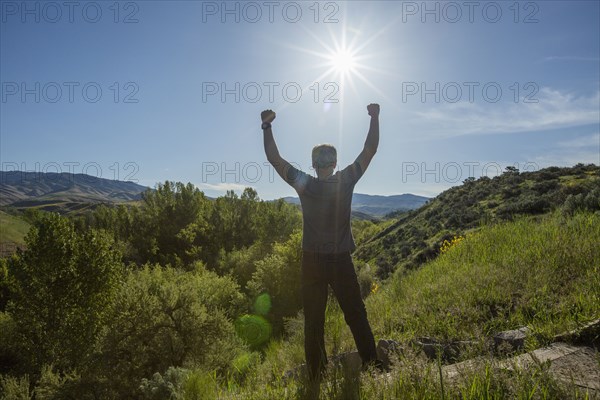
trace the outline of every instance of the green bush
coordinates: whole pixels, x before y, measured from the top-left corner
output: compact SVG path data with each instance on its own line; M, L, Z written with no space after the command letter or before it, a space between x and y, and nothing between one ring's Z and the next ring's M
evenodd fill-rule
M206 372L202 370L190 370L182 368L169 367L163 375L156 373L149 379L143 378L140 387L143 400L207 400L216 399L217 391L217 387L216 376L212 373Z
M82 399L82 397L78 395L76 388L80 383L80 376L73 372L62 374L58 372L54 371L53 367L49 365L44 365L42 368L41 376L36 385L34 392L36 400L53 400L73 398Z
M10 298L11 286L13 285L12 281L14 281L9 274L8 259L6 258L0 258L0 312L5 311L7 305Z
M596 211L600 210L600 188L597 188L592 191L586 194L581 193L574 195L569 195L563 204L562 211L567 214L572 215L579 211Z
M249 291L254 299L263 293L267 293L271 297L272 307L268 316L273 325L273 331L276 336L283 332L283 324L284 318L296 315L301 308L301 261L302 257L301 244L302 233L298 230L284 243L275 243L273 253L256 262L256 270L248 284Z
M365 299L372 291L376 290L375 287L376 284L375 279L375 271L371 268L369 264L361 261L354 261L357 271L357 277L360 288L362 298Z
M251 246L231 251L227 253L224 251L221 252L219 262L219 273L223 275L230 274L238 283L243 288L245 288L256 270L256 262L265 257L269 248L261 243L256 243Z
M14 288L7 309L16 324L15 337L25 369L32 374L37 374L43 364L53 364L60 370L68 370L81 366L92 353L117 288L122 271L119 252L114 249L112 239L106 233L90 230L82 234L77 233L71 221L56 214L45 214L36 221L26 237L27 249L9 260L9 270Z
M0 312L0 374L8 373L15 369L19 362L19 350L16 344L16 326L14 321L10 314L4 312Z
M30 387L29 379L28 375L23 376L18 378L10 376L4 376L0 375L0 397L4 400L29 400L33 398L33 393L30 393Z
M142 270L131 272L127 277L116 299L112 319L106 328L100 354L102 371L95 373L102 375L116 397L134 397L141 379L166 371L170 367L194 368L199 367L208 370L226 371L232 360L243 348L233 329L232 319L244 309L244 300L237 285L231 278L221 277L197 264L195 271L185 272L168 267L154 266L145 266Z
M146 400L159 400L170 399L174 400L183 399L183 386L189 374L188 369L169 367L163 376L158 372L153 375L151 379L143 378L140 386L140 390L142 393L142 398Z

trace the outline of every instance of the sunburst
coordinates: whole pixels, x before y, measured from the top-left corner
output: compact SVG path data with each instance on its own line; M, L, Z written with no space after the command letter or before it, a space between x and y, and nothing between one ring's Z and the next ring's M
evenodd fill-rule
M332 103L339 103L338 111L340 120L339 129L340 143L342 138L344 119L344 101L349 88L357 99L364 97L364 93L358 93L361 89L356 85L359 81L377 95L365 100L365 104L371 102L385 102L388 106L396 102L388 96L373 83L377 76L395 77L397 73L377 68L379 55L367 52L377 46L372 46L385 32L397 22L398 18L396 18L375 32L369 32L366 19L355 27L348 27L345 22L339 25L327 25L327 35L317 34L313 27L300 26L311 40L309 47L305 47L277 40L282 46L298 51L313 57L317 62L312 63L311 68L318 70L313 79L307 79L308 83L303 90L310 88L316 83L337 84L338 92L334 102L324 102L323 107L324 111L331 109ZM279 108L286 108L291 103L285 103Z
M358 65L356 58L356 53L349 49L345 48L340 48L328 57L328 63L330 67L337 73L341 75L350 75L355 72Z
M347 27L345 23L338 27L328 26L328 38L318 34L308 27L301 25L305 32L314 40L310 48L297 46L287 43L282 45L316 57L322 61L313 64L314 68L321 70L320 74L310 82L321 82L328 79L332 79L339 84L340 94L342 98L348 86L357 95L355 84L357 81L361 81L380 96L386 98L383 92L372 83L368 76L378 74L392 76L390 72L376 68L377 54L369 54L365 50L371 46L393 23L388 24L375 33L368 35L367 29L362 27L366 24L362 22L361 27L353 28Z

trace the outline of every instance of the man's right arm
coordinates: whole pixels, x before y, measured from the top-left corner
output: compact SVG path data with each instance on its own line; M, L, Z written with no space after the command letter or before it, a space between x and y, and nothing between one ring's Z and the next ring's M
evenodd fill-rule
M289 184L298 190L303 173L291 165L288 161L281 157L273 136L272 128L270 125L275 118L275 113L270 110L266 110L261 113L261 121L268 123L270 126L263 130L264 142L264 148L268 161L274 168L280 177Z

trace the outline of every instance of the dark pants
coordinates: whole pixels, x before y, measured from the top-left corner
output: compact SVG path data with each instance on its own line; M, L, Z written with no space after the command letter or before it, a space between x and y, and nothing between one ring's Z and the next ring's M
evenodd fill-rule
M374 362L377 358L376 348L373 335L367 317L366 309L362 300L359 286L353 263L349 252L334 254L325 254L308 252L304 251L302 262L302 292L305 321L305 353L309 377L313 379L319 377L327 362L324 340L324 334L325 312L328 294L328 285L331 286L343 312L345 320L350 328L363 363Z

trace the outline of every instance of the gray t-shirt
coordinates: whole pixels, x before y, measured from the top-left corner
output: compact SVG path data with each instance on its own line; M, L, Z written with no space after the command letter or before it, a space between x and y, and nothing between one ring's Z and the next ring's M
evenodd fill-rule
M356 246L352 235L350 222L352 197L354 186L363 174L361 167L357 161L340 171L337 172L325 180L319 180L291 166L287 172L286 180L297 192L301 202L303 217L303 229L302 250L320 253L339 253L354 250Z

